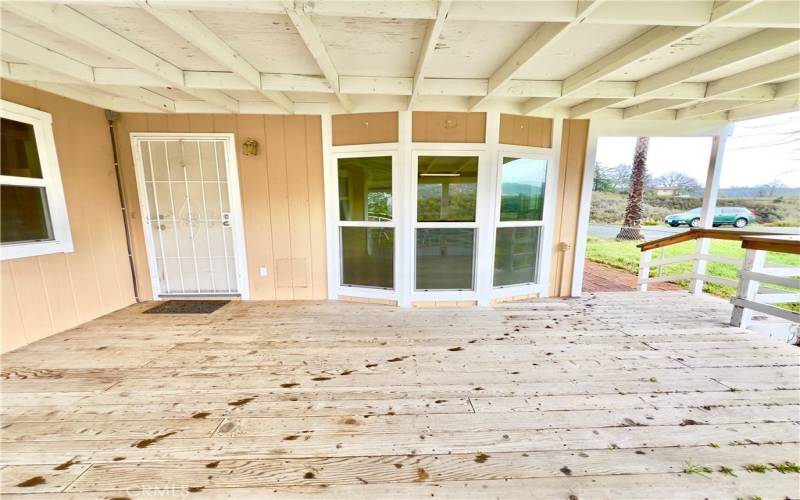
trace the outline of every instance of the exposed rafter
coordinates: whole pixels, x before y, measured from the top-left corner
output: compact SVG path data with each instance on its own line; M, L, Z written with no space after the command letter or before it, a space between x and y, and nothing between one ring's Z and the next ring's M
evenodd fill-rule
M645 96L670 86L731 65L758 58L790 45L797 44L800 39L800 31L787 29L770 29L761 31L745 38L666 69L639 81L636 87L636 96Z
M413 80L412 91L408 101L408 110L412 109L416 97L420 94L420 90L425 77L425 73L438 41L449 11L451 0L439 0L436 18L429 22L426 32L425 38L422 44Z
M648 54L668 46L690 35L720 24L726 20L751 8L758 4L761 0L726 2L715 6L707 15L706 23L695 27L665 26L657 26L566 78L563 85L561 98L570 97L580 90L607 77L617 71L635 62ZM529 114L546 105L555 105L559 98L547 100L537 99L523 103L522 110L523 114Z
M339 78L339 74L328 52L316 26L314 24L310 17L303 12L302 4L298 6L294 4L293 0L286 0L284 3L286 7L286 13L289 17L324 76L333 91L336 95L342 107L349 112L352 108L352 104L350 98L341 91Z
M655 99L637 105L628 107L623 110L623 119L627 119L648 117L654 113L670 108L678 106L686 102L686 100L674 99Z
M201 51L230 70L264 95L290 113L294 111L294 104L286 95L278 91L262 89L261 73L216 35L190 12L172 10L156 9L143 3L143 9L179 35L190 42Z
M23 65L37 68L35 74L31 75L35 81L70 84L95 83L93 68L90 66L43 47L10 33L3 33L3 53L39 66ZM105 86L99 97L95 95L95 99L102 99L102 94L109 94L139 102L156 110L170 112L175 112L175 106L173 101L151 91L135 86L126 86L117 81L117 85ZM5 64L4 69L4 76L8 78L15 78L11 71L12 66L22 66L18 64Z
M678 9L673 0L649 0L645 2L628 1L607 3L582 21L589 24L624 24L648 26L701 26L708 22L712 8L721 6L725 1L683 1ZM497 0L492 2L456 1L451 8L450 19L460 21L503 22L570 22L576 19L576 7L580 2L576 0L543 1L539 0L517 0L507 1ZM435 19L437 12L437 0L389 0L376 2L352 1L327 1L305 2L310 14L317 16L356 17L392 19ZM281 0L219 0L147 0L153 7L193 10L282 14L285 8ZM790 1L771 2L769 9L760 9L739 13L721 21L718 25L731 27L794 28L800 27L800 16L794 3ZM132 6L136 0L101 0L104 5ZM61 0L65 3L79 5L96 5L98 0Z
M793 56L778 61L757 67L734 75L709 82L706 91L705 97L715 97L720 96L743 89L774 81L800 76L800 56Z
M220 91L205 91L199 94L185 87L182 69L151 53L67 6L51 4L4 2L3 8L55 32L126 61L137 68L164 81L166 85L173 86L187 93L208 101L230 112L238 111L238 102Z
M544 49L566 34L571 27L582 22L603 4L604 0L589 0L578 2L576 6L576 14L574 19L566 23L550 22L543 23L493 74L490 78L486 95L472 99L469 106L473 109L480 105L495 94L502 86L506 84L530 61Z
M737 121L762 117L780 113L792 112L800 110L800 100L794 99L792 100L778 100L759 103L731 110L727 112L727 119L731 121Z
M699 117L723 111L728 111L737 108L765 101L718 101L712 100L703 102L677 110L676 119L687 119Z

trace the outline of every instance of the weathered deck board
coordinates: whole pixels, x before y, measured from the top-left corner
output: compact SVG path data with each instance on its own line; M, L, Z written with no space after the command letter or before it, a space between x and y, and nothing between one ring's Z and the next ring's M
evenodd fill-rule
M154 494L218 498L484 498L611 498L800 497L800 475L769 470L763 474L745 471L744 465L796 462L800 447L800 350L725 324L730 306L718 300L693 298L681 293L616 293L591 295L579 300L547 300L471 309L404 309L353 303L309 302L234 302L208 316L157 316L140 314L149 304L136 305L2 356L1 441L2 493L5 499L27 492L45 499L134 497ZM684 473L689 464L711 467L710 477ZM718 471L729 466L736 477Z

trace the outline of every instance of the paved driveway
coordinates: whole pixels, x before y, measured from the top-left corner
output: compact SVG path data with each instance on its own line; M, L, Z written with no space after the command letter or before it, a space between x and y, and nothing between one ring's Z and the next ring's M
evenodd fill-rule
M656 239L683 232L688 230L688 226L680 226L676 228L664 225L662 226L646 226L642 228L642 232L647 240ZM620 225L600 224L590 224L588 234L590 236L600 238L615 238L620 229ZM750 229L757 230L769 230L777 233L794 234L800 234L800 228L794 227L756 227ZM723 228L730 228L728 225Z

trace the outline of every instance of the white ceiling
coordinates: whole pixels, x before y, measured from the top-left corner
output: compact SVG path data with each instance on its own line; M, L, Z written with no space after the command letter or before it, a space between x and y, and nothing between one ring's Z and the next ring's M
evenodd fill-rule
M739 116L783 107L766 101L779 100L788 110L797 106L800 71L800 7L781 1L720 3L706 0L684 2L599 0L579 3L574 0L500 2L415 0L406 2L319 0L245 2L154 0L142 4L133 0L65 1L48 3L2 2L2 76L58 93L107 104L121 111L153 111L157 109L178 112L303 112L318 113L396 109L498 110L532 114L623 118L628 107L671 98L676 91L680 99L650 113L649 118L676 119L675 109L711 99L729 100ZM705 95L704 89L720 79L744 74L724 97ZM637 83L657 74L661 77L655 90L643 93ZM735 101L753 99L753 91L759 96L755 104L742 108ZM757 33L760 41L749 45L741 41ZM568 91L561 81L581 84Z

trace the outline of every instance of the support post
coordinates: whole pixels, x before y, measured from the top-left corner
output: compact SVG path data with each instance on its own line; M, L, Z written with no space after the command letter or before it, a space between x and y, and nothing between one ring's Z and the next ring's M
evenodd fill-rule
M700 219L698 227L706 229L712 228L718 195L719 183L727 138L732 130L732 125L718 135L714 136L712 146L706 180ZM694 274L700 277L706 273L707 260L700 256L709 254L711 240L704 238L699 238L696 244L696 252L698 256L694 266ZM704 281L700 279L693 279L690 284L690 291L695 295L702 295Z
M650 267L650 263L652 259L652 250L644 250L641 254L639 269L639 290L642 292L646 292L648 288L648 283Z
M753 301L756 297L759 286L759 282L751 279L745 272L741 273L736 295L736 298ZM742 271L759 271L763 268L766 256L766 252L762 250L747 249L745 256ZM752 310L746 308L739 305L734 305L731 318L730 325L738 327L747 328L752 318Z

